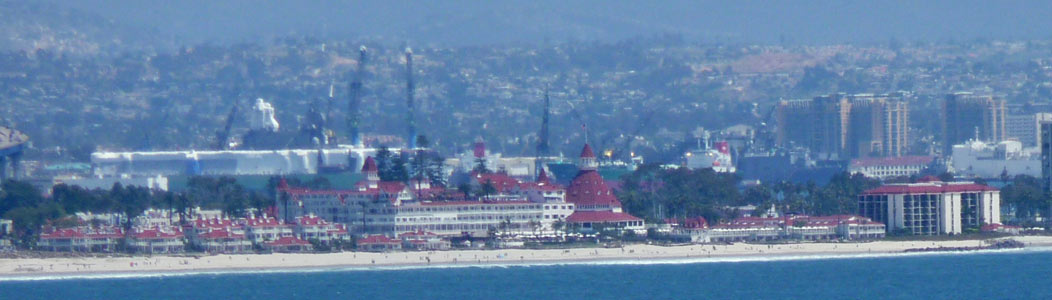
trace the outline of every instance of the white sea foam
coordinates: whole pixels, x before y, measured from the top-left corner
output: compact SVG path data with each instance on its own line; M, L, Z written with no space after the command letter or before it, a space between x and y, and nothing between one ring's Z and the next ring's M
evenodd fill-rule
M92 273L0 276L0 282L75 280L161 278L172 277L234 275L304 273L341 272L384 271L416 270L421 269L484 268L507 268L593 265L594 266L633 265L663 265L717 263L801 261L840 259L875 259L926 256L993 255L1002 254L1023 253L1052 252L1052 247L1029 247L1027 248L967 251L956 251L877 253L781 255L726 256L677 258L620 258L585 260L566 260L543 262L532 261L528 262L501 262L458 264L369 266L344 266L256 269L225 269L194 271L179 271Z

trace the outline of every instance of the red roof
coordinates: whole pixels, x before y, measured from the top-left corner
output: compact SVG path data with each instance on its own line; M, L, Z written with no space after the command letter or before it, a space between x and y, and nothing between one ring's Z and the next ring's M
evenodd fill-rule
M374 235L364 238L357 241L357 244L361 245L364 244L397 244L401 241L394 240L382 235Z
M380 182L377 184L379 189L368 188L363 190L318 190L303 188L290 188L282 190L291 196L310 195L377 195L381 192L388 194L397 194L405 190L406 185L401 182ZM357 187L362 188L367 187L367 182L361 181L356 184Z
M541 167L537 180L534 182L525 182L520 184L519 188L523 190L534 190L551 191L560 190L564 188L560 185L551 182L545 170Z
M554 191L561 190L564 188L560 185L548 182L526 182L528 183L523 183L519 185L519 189L524 190L531 190L550 191Z
M588 222L609 222L632 221L641 221L642 219L628 214L609 211L577 211L567 217L567 222L575 223Z
M917 180L916 179L916 183L920 183L937 182L941 182L942 180L937 177L929 175L922 177Z
M310 242L300 239L295 237L287 236L286 237L282 237L274 241L266 242L267 245L274 246L287 246L300 245L304 246L306 245L310 245Z
M379 182L378 187L383 191L388 194L396 194L400 193L406 189L405 183L401 182Z
M196 219L193 224L195 228L224 228L228 227L233 226L233 221L226 219Z
M72 238L82 238L86 236L79 231L71 228L66 229L59 229L49 233L45 233L40 235L40 239L51 239Z
M362 172L365 173L374 173L378 172L378 168L373 157L369 156L370 157L367 157L363 165Z
M60 229L47 233L42 233L40 236L41 239L57 239L80 238L119 238L123 237L123 232L120 228L110 227L105 227L97 229L86 228L80 227L82 228L70 228Z
M295 220L297 224L302 225L324 225L328 224L325 220L319 217L311 215L307 215L309 216L305 216L297 217Z
M250 218L244 219L244 226L255 227L269 227L284 226L284 224L275 218L267 217L269 218Z
M587 144L586 143L584 147L582 150L580 157L583 158L594 158L596 157L591 147Z
M886 185L876 188L864 191L861 195L890 194L923 194L946 193L978 192L995 191L999 191L998 189L984 185L969 183L954 183L930 182L928 183L904 184L894 184Z
M387 200L393 203L397 199L397 195L406 190L406 184L401 182L381 182L377 183L377 188L369 188L367 181L360 181L355 185L360 189L352 190L316 190L304 188L290 188L282 190L295 200L301 200L297 197L308 195L323 195L341 197L352 195L363 195L373 197L377 197L378 200Z
M206 233L201 234L197 237L205 239L214 239L231 238L240 239L244 238L244 234L238 234L230 232L226 230L213 230Z
M498 193L503 193L508 191L514 187L518 186L521 182L517 179L513 178L506 174L502 173L476 173L474 176L478 184L483 185L489 181L495 188Z
M551 181L550 180L544 168L540 168L538 176L535 182L540 183L548 183Z
M620 207L621 203L614 194L597 171L593 170L581 170L573 180L567 190L566 201L572 203L579 205L608 205L612 207Z
M184 236L182 232L177 230L173 230L169 232L164 231L157 229L148 229L137 233L133 236L137 239L165 238L181 238Z

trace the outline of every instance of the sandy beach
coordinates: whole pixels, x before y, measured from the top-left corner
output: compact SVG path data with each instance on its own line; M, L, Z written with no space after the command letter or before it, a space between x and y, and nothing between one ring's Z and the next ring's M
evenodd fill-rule
M873 254L901 253L908 249L948 247L973 247L986 245L983 240L963 240L959 241L884 241L857 243L811 243L770 245L758 244L658 246L652 245L627 245L622 248L587 248L535 250L523 249L434 251L430 252L391 252L387 253L349 252L321 254L266 254L220 255L195 257L173 256L109 257L0 259L0 278L41 277L67 275L74 276L119 273L173 273L223 271L241 271L320 268L471 265L569 262L580 261L639 261L702 258L768 258L810 256L843 256ZM1046 236L1010 237L1023 243L1028 247L1052 247L1052 237Z

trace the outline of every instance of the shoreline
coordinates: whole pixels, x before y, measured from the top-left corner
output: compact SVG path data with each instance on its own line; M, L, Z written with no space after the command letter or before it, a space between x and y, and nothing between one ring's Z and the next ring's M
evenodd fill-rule
M571 264L661 264L821 259L832 259L918 255L954 255L976 253L995 253L1052 247L1052 236L1018 236L1007 238L1023 242L1025 248L958 251L933 251L909 252L905 250L930 247L972 247L985 245L987 240L935 241L882 241L851 243L747 244L718 245L704 244L676 246L629 245L619 248L585 248L533 250L525 249L465 250L375 253L371 252L311 253L299 254L242 254L203 256L198 258L174 256L41 258L16 258L0 259L0 281L52 280L86 278L120 278L209 274L316 272L351 270L387 270L428 268L560 265Z

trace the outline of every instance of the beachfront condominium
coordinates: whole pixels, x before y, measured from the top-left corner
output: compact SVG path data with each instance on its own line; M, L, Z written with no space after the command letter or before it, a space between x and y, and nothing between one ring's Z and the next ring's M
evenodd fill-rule
M1052 113L1023 113L1021 114L1012 114L1006 115L1005 122L1005 139L1017 139L1024 147L1034 147L1039 145L1041 140L1040 131L1040 123L1052 121Z
M986 95L976 95L964 92L947 95L942 106L943 150L946 155L951 153L953 145L960 144L972 139L990 142L998 142L1004 140L1006 131L1005 126L1006 117L1005 112L1005 100Z
M858 196L858 204L859 214L885 224L889 233L904 233L917 235L961 234L967 229L979 230L982 226L990 224L1000 224L1000 194L998 189L984 185L967 182L944 182L932 177L926 177L916 183L900 184L890 184L865 191Z
M1048 191L1052 190L1052 121L1044 121L1040 123L1040 144L1042 173L1042 177L1045 190Z
M904 154L908 145L908 104L901 95L845 94L832 94L808 100L780 101L776 108L775 115L777 126L776 143L782 147L799 146L808 148L820 159L846 159L864 157L896 157Z

